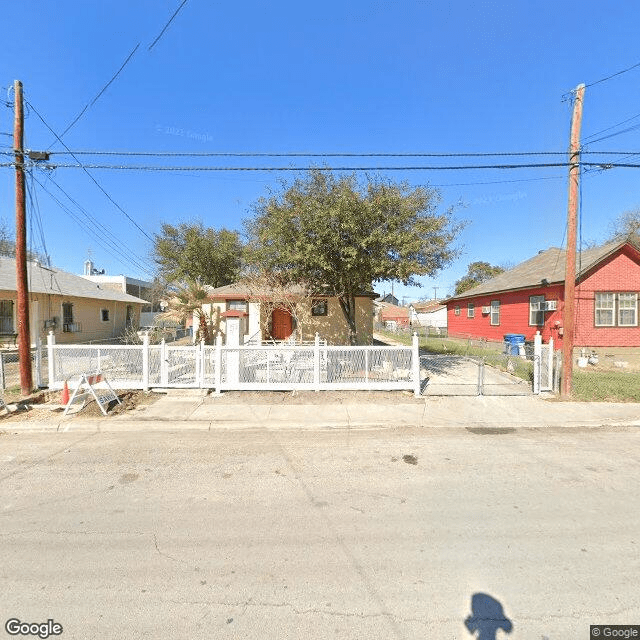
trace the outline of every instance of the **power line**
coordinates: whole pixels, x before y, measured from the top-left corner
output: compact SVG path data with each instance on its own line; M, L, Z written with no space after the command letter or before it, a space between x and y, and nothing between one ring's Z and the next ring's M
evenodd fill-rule
M150 51L160 39L163 35L172 22L188 0L183 0L183 1L173 14L154 41L151 44L148 48L148 51Z
M640 128L640 124L612 133L607 135L588 142L589 145L597 143L603 140L611 138L628 132L636 130ZM622 155L626 155L630 152L627 152L627 154L620 154Z
M640 66L640 62L639 62L627 68L593 82L588 84L584 87L587 88L601 83L623 74L636 68Z
M120 156L124 157L135 156L160 157L496 157L519 156L567 156L567 151L536 151L514 152L446 152L442 153L432 152L293 152L168 152L142 151L84 150L68 150L66 151L52 151L49 155L77 155ZM603 155L624 155L630 153L629 151L584 151L584 153Z
M30 105L33 110L41 121L65 148L70 152L72 156L78 163L77 167L82 169L116 208L123 213L128 220L149 240L153 243L153 238L143 229L137 223L107 192L98 182L93 176L71 151L54 130L50 127L41 114L37 111L33 105ZM30 104L28 100L25 104Z
M75 118L60 135L60 139L73 127L87 110L97 102L97 101L107 89L115 80L131 59L141 44L139 42L125 60L118 70L91 101L85 106ZM55 141L48 147L50 148L55 142Z
M32 174L33 178L48 196L57 204L59 208L75 221L78 226L86 233L92 237L103 249L106 252L128 268L132 266L143 271L151 276L154 273L140 263L126 255L115 243L113 240L99 230L95 230L85 222L67 206L62 202L41 182ZM95 224L95 222L84 209L55 182L51 180L56 187L88 218L90 222Z
M598 131L584 138L583 139L583 143L592 138L603 133L612 129L616 128L621 125L631 121L640 117L640 113L637 114L618 123Z
M440 165L420 166L340 166L336 167L320 166L309 166L251 167L189 166L117 165L105 164L56 164L53 168L66 168L120 170L160 172L201 171L209 172L228 171L240 171L255 172L264 171L268 172L289 171L307 171L311 170L324 171L387 171L442 170L493 169L511 169L534 168L566 167L571 164L567 162L559 162L557 163L542 163L487 165L472 165L444 166ZM8 163L3 166L13 166Z

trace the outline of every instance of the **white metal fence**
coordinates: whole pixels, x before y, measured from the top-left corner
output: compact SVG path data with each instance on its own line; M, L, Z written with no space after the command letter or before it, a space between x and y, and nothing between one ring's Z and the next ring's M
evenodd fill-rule
M146 338L142 345L58 345L52 333L47 340L49 388L61 388L65 382L86 373L103 372L113 388L188 387L210 388L217 390L290 390L294 389L323 390L358 389L381 390L409 389L420 394L420 377L418 339L414 338L412 346L321 346L318 336L313 346L280 345L276 346L223 346L220 341L214 346L207 346L202 343L194 346L149 345Z

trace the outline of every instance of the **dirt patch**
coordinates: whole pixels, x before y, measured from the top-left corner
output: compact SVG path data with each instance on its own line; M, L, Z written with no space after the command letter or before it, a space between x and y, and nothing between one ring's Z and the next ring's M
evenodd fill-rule
M54 392L44 391L32 395L13 404L9 399L5 400L12 410L8 415L5 411L0 411L0 419L1 423L12 422L29 422L61 420L64 406L60 404L61 395L59 391ZM115 391L122 404L118 404L115 400L108 404L108 416L121 414L152 403L158 399L161 395L138 390ZM69 415L63 419L71 419L75 416L86 418L104 417L97 403L91 398L80 412Z
M349 391L234 391L224 392L218 395L211 395L207 397L206 403L231 404L242 404L271 405L275 404L298 405L320 405L366 403L379 404L424 404L424 398L415 398L413 391Z

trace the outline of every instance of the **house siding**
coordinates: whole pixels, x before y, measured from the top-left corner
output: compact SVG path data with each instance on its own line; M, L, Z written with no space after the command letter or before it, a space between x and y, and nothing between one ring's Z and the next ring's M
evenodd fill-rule
M558 341L558 332L555 322L561 320L562 296L563 290L562 286L548 286L521 290L491 294L451 301L447 303L447 312L448 332L450 336L470 337L481 337L493 341L503 341L505 334L513 333L525 335L525 340L533 340L537 330L541 333L543 341L547 342L551 337ZM529 296L544 296L546 300L558 300L558 310L545 312L543 326L529 325ZM491 325L491 314L482 314L482 307L490 307L493 300L500 300L500 325ZM475 305L475 313L473 318L467 318L467 306L470 302ZM455 306L460 306L460 315L455 315Z
M595 293L600 292L620 293L629 292L640 293L640 264L634 251L626 247L602 263L597 270L590 274L576 287L577 319L574 345L582 347L604 347L608 346L631 347L640 347L640 327L595 327ZM638 308L635 313L638 320Z
M479 337L497 341L503 340L504 334L511 333L525 334L525 340L533 340L536 331L540 330L544 342L554 339L556 348L562 348L562 335L561 337L564 284L545 286L451 300L446 303L450 335ZM576 303L574 345L578 347L640 347L640 326L630 327L595 327L595 294L599 292L614 293L638 293L640 298L640 254L627 245L601 262L576 285ZM544 296L546 300L558 300L558 310L545 313L545 321L542 327L529 326L529 297L538 295ZM490 325L491 314L481 314L481 307L490 305L492 300L500 300L500 326ZM467 318L467 303L475 304L475 318ZM455 315L455 306L460 306L460 315ZM640 308L636 308L637 321L640 314Z

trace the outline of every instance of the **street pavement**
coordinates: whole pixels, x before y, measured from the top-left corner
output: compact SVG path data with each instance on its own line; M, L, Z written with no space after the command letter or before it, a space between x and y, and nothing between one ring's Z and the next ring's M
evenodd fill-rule
M265 427L178 431L38 432L10 429L0 436L0 541L2 590L0 623L14 617L26 622L55 621L63 626L62 640L172 639L413 639L558 640L589 638L589 624L640 624L639 557L640 432L636 429L593 429L537 430L481 427L429 429L396 422L375 427L302 430Z

